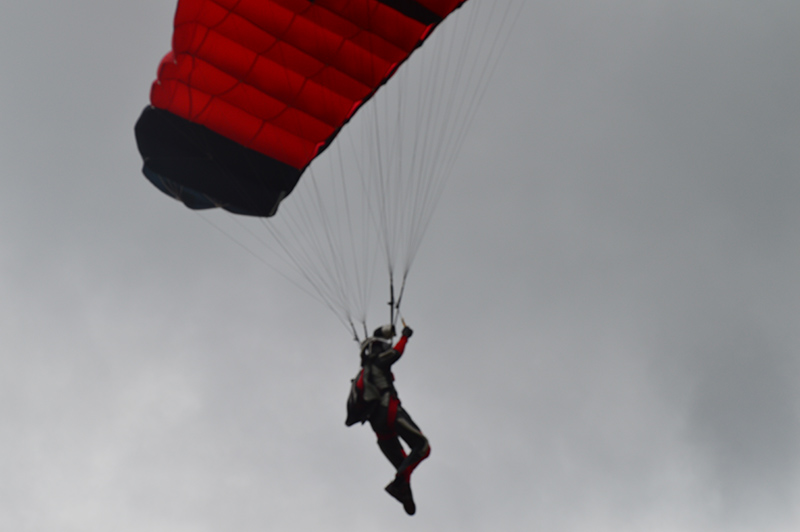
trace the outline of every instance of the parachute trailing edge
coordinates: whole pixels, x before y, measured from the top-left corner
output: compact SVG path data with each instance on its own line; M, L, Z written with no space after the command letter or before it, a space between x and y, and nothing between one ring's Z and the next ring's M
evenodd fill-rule
M274 215L279 203L294 187L301 174L301 170L245 147L205 127L155 107L147 107L138 120L135 131L140 152L145 161L143 172L147 178L163 192L181 201L189 208L198 209L221 207L234 213L268 217Z
M308 164L328 146L351 117L378 90L442 20L466 0L250 0L178 0L171 52L163 59L151 91L151 105L144 110L135 128L137 143L144 162L143 173L156 187L194 209L221 207L238 214L272 216L283 198L292 191Z

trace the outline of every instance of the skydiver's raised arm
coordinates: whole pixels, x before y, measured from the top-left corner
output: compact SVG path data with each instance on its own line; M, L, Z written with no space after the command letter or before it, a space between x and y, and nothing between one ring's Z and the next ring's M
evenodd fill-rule
M393 348L379 354L376 358L375 364L384 367L389 367L399 359L403 353L408 340L413 333L412 328L405 326L401 337Z

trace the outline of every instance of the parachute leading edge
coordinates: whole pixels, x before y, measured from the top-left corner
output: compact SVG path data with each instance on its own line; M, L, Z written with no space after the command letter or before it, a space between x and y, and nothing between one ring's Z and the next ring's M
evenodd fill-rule
M178 0L171 52L163 59L151 91L151 105L144 110L135 128L138 147L144 160L143 173L156 187L194 209L220 207L239 214L273 216L283 198L291 193L308 164L328 146L351 117L385 83L440 22L466 0L215 0Z

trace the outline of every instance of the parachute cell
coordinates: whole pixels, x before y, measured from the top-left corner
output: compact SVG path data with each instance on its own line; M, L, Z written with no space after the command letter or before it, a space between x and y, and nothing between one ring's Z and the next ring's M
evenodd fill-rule
M138 146L144 161L143 173L156 187L194 209L221 207L237 214L272 216L283 198L291 192L309 163L328 146L351 117L379 89L443 19L462 4L464 0L197 0L178 0L172 49L162 62L151 91L151 105L144 110L135 128Z

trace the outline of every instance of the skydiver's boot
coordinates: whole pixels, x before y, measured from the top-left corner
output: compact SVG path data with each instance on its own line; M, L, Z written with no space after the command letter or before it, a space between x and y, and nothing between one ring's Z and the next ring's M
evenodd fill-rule
M409 482L401 477L397 477L384 488L389 494L402 503L405 510L408 515L414 515L416 509L411 491Z

